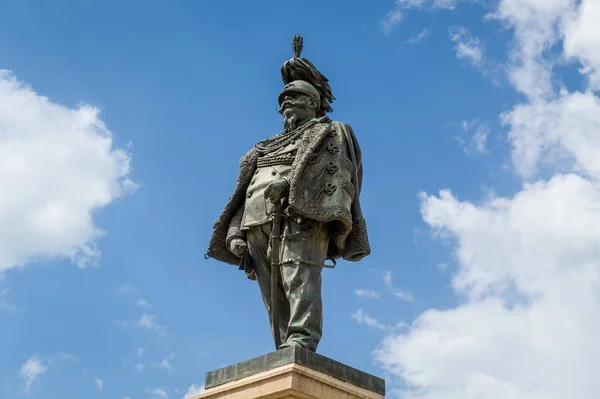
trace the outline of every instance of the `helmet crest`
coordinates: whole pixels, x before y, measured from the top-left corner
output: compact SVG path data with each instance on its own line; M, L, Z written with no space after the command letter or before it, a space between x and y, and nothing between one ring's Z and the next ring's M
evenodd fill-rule
M333 111L331 104L335 99L333 95L327 79L324 75L320 73L314 65L308 59L300 57L303 47L303 37L297 33L292 40L292 45L294 57L285 62L281 68L281 74L284 85L287 85L295 81L303 81L308 83L316 89L319 95L320 105L318 112L318 116L323 116L327 113Z

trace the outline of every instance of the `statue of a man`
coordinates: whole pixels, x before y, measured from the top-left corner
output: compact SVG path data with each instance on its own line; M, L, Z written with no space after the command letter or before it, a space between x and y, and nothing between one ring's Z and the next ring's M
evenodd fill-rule
M270 317L273 334L281 339L278 349L297 345L315 352L322 335L321 272L327 261L342 258L349 261L357 261L371 253L367 232L359 201L363 172L360 148L352 129L349 125L329 119L325 114L332 111L330 104L334 99L327 80L307 59L300 57L302 38L297 34L293 40L294 57L282 65L281 72L285 86L278 98L284 126L283 132L258 143L241 158L236 188L221 216L216 221L207 256L243 268L250 279L257 280L265 305ZM272 271L276 273L276 287L272 283ZM274 220L280 220L280 224L274 227ZM272 246L280 250L273 254ZM274 231L280 232L275 238Z

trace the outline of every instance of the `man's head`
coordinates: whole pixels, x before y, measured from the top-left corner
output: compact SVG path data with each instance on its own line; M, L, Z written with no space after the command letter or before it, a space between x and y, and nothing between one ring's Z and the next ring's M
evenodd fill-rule
M279 95L278 101L281 108L278 110L284 117L284 130L288 131L292 130L311 119L317 116L318 111L320 104L320 97L318 92L312 85L307 82L298 80L287 84Z

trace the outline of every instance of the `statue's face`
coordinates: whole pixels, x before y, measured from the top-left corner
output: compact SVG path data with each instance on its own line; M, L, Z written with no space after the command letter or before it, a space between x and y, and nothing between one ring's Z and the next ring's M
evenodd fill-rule
M316 110L318 103L305 94L297 92L290 92L285 94L279 112L284 116L284 131L288 132L295 129L316 116Z
M296 116L298 120L303 120L307 118L313 118L316 114L317 103L305 94L297 92L290 92L285 94L284 99L281 105L281 112L283 115L292 113ZM289 111L285 111L289 109Z

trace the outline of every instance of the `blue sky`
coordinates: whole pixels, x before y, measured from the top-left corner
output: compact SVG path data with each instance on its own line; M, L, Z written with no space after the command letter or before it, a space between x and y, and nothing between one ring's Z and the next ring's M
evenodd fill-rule
M574 363L589 361L593 353L585 340L599 333L600 304L584 293L596 291L598 243L592 221L598 219L595 151L600 146L591 134L599 126L597 92L600 82L599 32L590 21L598 10L591 1L528 0L527 5L505 0L484 4L450 0L257 2L235 1L48 1L5 2L0 13L0 70L0 113L1 182L6 192L0 217L0 335L0 397L5 398L181 398L203 384L205 372L272 351L267 315L257 287L235 268L203 258L213 225L234 187L239 157L257 141L281 131L276 99L282 85L279 68L291 55L292 35L304 35L304 53L329 79L336 99L332 118L352 125L364 152L363 206L373 253L359 263L340 262L334 271L324 270L324 334L319 353L386 379L391 396L410 398L550 397L575 381L582 387L571 397L591 398L593 382L560 369L532 372L564 355L543 350L522 354L532 364L511 374L490 359L531 347L548 328L559 328L554 323L567 313L580 328L580 340L565 356ZM548 276L573 283L554 286ZM584 315L574 314L583 302L589 307ZM548 318L534 326L539 311ZM585 283L577 282L585 272L592 273ZM569 304L559 298L581 298ZM563 260L569 255L578 267Z

